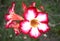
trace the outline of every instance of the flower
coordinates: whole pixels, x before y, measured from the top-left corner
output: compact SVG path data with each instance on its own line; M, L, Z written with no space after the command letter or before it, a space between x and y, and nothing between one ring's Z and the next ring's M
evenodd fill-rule
M20 16L14 12L15 2L12 2L12 6L8 9L8 14L5 15L5 19L7 22L5 26L5 28L13 28L15 32L16 35L20 34L19 27L19 23L15 22L18 21L24 20L22 19L24 18Z
M36 8L34 4L30 5L30 7L26 9L24 8L22 9L25 9L24 12L23 16L24 14L24 19L25 20L21 21L20 26L21 31L25 34L29 34L29 36L33 38L37 38L44 32L45 33L49 30L48 21L48 14L44 12L40 11ZM25 5L24 3L25 7L27 6Z
M21 31L19 29L19 23L15 21L12 21L8 26L9 28L13 28L16 35L19 35Z
M8 9L8 14L5 15L5 18L7 21L12 20L23 20L23 17L19 15L14 12L15 2L12 2L12 6Z

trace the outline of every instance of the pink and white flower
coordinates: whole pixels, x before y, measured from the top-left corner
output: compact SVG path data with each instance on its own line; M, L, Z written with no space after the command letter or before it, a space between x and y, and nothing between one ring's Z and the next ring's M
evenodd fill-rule
M39 37L42 33L42 32L46 33L49 29L48 22L48 14L44 12L39 12L38 13L37 8L34 7L36 6L31 6L25 10L24 13L24 20L20 23L20 27L21 31L25 34L29 34L31 37L35 38ZM25 4L25 6L26 6L26 5ZM25 9L25 8L24 7L24 9Z
M14 12L15 4L15 2L12 2L12 6L8 9L8 14L5 15L5 19L7 22L5 26L5 28L13 28L14 30L16 35L20 34L19 27L19 23L15 22L18 20L19 21L23 20L23 18Z

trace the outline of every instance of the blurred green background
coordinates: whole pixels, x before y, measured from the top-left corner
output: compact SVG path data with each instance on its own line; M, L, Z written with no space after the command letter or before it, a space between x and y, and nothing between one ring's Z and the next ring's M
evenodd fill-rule
M0 0L0 41L60 41L60 0L4 0ZM5 27L6 22L4 18L4 15L9 11L7 11L9 6L11 6L11 3L14 1L16 2L15 11L16 13L22 15L23 12L22 7L22 2L26 2L25 3L28 7L32 2L36 2L36 6L38 9L40 5L44 6L45 10L48 14L49 20L49 25L51 29L50 31L45 34L44 34L38 38L36 39L30 38L29 36L22 34L21 34L17 36L15 35L13 29L10 29L6 30Z

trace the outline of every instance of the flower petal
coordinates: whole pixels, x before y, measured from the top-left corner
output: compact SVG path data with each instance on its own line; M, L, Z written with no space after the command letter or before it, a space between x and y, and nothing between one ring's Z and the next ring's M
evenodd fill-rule
M5 14L5 16L4 16L6 21L7 21L11 20L8 18L9 14Z
M14 21L10 24L12 28L17 29L19 28L19 23L18 23L15 21Z
M41 31L45 32L49 30L49 26L47 24L41 23L38 25L38 29Z
M31 7L29 8L28 8L24 14L24 18L27 20L31 20L35 18L37 13L37 12L36 8L32 7Z
M9 20L5 26L7 28L9 28L9 26L12 22L12 20Z
M11 19L14 20L24 20L23 17L17 14L12 14Z
M22 16L20 16L17 14L9 14L11 15L6 15L5 18L7 20L24 20Z
M44 6L41 5L40 7L44 12Z
M38 30L37 28L32 28L30 32L31 33L29 33L32 38L38 38L41 34Z
M48 15L46 13L40 12L39 12L36 18L38 20L41 22L48 22Z
M23 1L22 3L22 7L24 11L28 8L27 7L25 3Z
M35 7L36 3L37 2L31 2L33 3L29 6L31 7Z
M21 29L24 34L27 34L31 28L30 23L26 21L22 22L21 22L20 26L21 24Z
M12 6L8 9L9 14L13 14L14 13L15 3L16 2L12 2Z
M12 16L12 14L9 15L5 17L9 20L11 20Z
M15 34L17 35L21 34L20 33L19 29L14 29Z

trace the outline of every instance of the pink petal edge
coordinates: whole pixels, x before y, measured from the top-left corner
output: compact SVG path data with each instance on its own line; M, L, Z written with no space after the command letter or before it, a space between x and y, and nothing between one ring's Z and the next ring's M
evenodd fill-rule
M5 27L6 29L11 27L8 26L12 23L12 20L10 20L6 23Z
M22 3L22 7L24 11L28 8L27 7L25 3L23 1Z
M8 9L9 14L13 14L14 13L15 3L16 2L12 2L12 6Z
M33 3L29 6L31 7L35 7L36 3L37 2L31 2Z
M8 18L9 14L5 14L4 16L6 21L7 21L11 20Z

